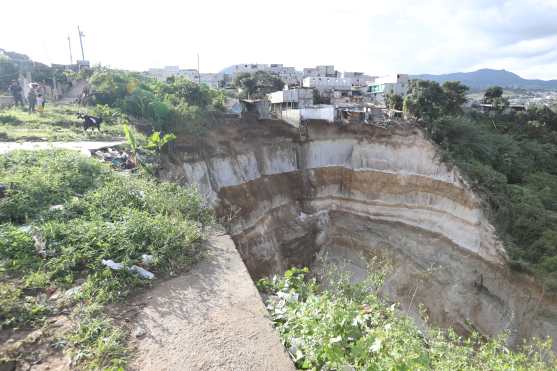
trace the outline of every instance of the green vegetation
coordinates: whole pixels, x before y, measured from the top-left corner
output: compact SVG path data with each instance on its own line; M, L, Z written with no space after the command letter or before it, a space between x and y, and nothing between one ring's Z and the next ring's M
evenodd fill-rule
M157 181L145 175L128 175L117 173L104 164L70 151L38 151L34 152L14 152L0 157L0 180L8 187L0 202L0 324L4 328L37 326L50 315L59 314L64 307L77 305L73 315L77 322L77 328L66 340L75 361L83 367L100 368L121 366L125 360L124 333L104 315L98 305L117 302L125 298L134 288L146 285L150 282L128 268L136 265L163 276L188 268L199 255L203 226L211 222L211 215L204 206L201 196L193 189ZM103 259L122 263L126 269L114 270L103 264ZM62 292L56 300L47 297L54 292Z
M484 95L484 101L494 104L494 111L485 114L472 111L466 114L459 114L456 105L460 108L465 89L453 87L453 99L446 85L440 86L436 82L424 81L413 81L410 93L405 99L405 110L412 115L423 119L426 130L434 141L440 145L445 159L459 166L476 190L483 196L489 216L496 227L499 236L503 239L514 267L535 273L549 289L557 289L557 189L557 113L546 107L534 107L525 112L506 112L502 109L509 104L502 96L502 89L497 87L489 88Z
M492 104L497 112L502 112L505 108L509 106L509 100L503 96L503 88L496 86L488 88L485 92L483 101L488 104Z
M403 97L397 94L390 93L386 94L385 99L386 107L390 109L401 110L403 109Z
M283 89L285 84L278 76L265 71L258 71L252 74L248 73L244 73L237 75L234 81L234 86L239 89L241 89L240 97L249 99L264 98L266 94Z
M427 120L432 120L442 115L449 114L453 115L462 113L461 105L466 101L465 93L469 90L467 87L458 82L446 82L441 86L436 82L424 80L412 80L410 84L408 95L404 98L403 109L408 115Z
M106 140L123 137L123 120L119 120L114 117L115 112L107 107L99 106L88 110L90 114L101 116L104 121L101 125L101 132L90 130L86 132L83 129L83 120L76 117L76 113L87 111L83 108L72 105L60 105L47 103L42 114L37 113L29 114L21 108L13 108L0 111L0 140L7 141L32 141L37 140L60 141L85 140Z
M385 305L374 292L381 282L382 275L376 272L369 280L355 285L341 275L335 274L327 280L327 288L321 290L316 281L307 279L308 269L291 269L283 276L259 281L258 286L268 296L267 303L273 322L298 369L321 370L537 370L554 370L557 363L550 350L551 343L537 341L516 352L507 348L503 337L487 340L475 334L465 339L458 336L453 332L433 329L423 334L412 321L398 312L395 305Z
M182 77L171 77L165 83L134 73L100 68L95 71L90 79L92 104L103 104L115 108L126 114L149 121L155 131L174 132L182 132L194 134L202 134L211 123L212 113L222 111L224 103L224 94L203 84L200 85Z

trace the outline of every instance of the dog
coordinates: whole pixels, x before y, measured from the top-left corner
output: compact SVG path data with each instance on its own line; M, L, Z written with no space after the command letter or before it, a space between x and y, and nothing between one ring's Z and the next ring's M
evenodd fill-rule
M102 122L102 118L88 115L86 114L81 113L77 113L77 117L83 119L83 130L87 131L90 128L96 128L99 132L100 130L100 125Z

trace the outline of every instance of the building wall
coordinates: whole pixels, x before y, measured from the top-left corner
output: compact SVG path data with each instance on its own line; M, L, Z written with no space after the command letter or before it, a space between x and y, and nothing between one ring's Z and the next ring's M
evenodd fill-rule
M335 70L334 65L320 65L313 68L304 68L303 71L303 77L337 77L337 73Z
M352 82L350 79L330 77L306 77L303 81L303 87L310 88L314 88L320 91L331 90L351 90L352 86Z
M291 102L298 103L299 107L307 106L313 104L313 89L290 89L274 92L267 95L271 103L276 104Z
M374 95L394 93L395 94L404 96L408 93L409 85L409 76L406 74L396 74L377 78L373 83L368 84L367 93Z

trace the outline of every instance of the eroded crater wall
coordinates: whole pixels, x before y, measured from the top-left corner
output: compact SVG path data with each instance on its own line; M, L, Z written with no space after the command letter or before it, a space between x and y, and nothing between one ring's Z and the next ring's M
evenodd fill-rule
M371 256L383 256L391 262L392 272L384 286L384 293L414 315L419 302L425 305L432 320L439 325L452 326L463 333L474 328L489 336L510 329L513 343L524 336L557 334L557 314L555 303L526 278L508 272L503 249L481 209L479 200L464 182L456 169L450 169L438 159L436 149L418 129L410 127L384 129L367 127L344 129L323 125L316 125L310 128L310 141L297 141L295 135L265 135L265 128L259 127L259 137L246 140L244 132L250 127L228 127L212 134L213 150L193 160L191 154L178 151L173 160L166 162L163 177L183 183L196 184L229 227L229 231L253 278L283 271L291 265L312 265L317 254L326 252L328 259L345 264L355 277L364 276L367 268L365 263Z

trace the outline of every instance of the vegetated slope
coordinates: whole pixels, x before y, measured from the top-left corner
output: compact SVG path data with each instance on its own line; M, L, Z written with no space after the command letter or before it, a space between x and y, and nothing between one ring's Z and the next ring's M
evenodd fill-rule
M536 341L515 352L505 346L503 336L488 340L475 333L465 339L458 336L451 330L447 332L436 329L421 332L411 320L397 312L396 305L387 305L376 294L377 288L381 286L382 276L385 272L377 260L368 279L358 284L351 284L347 277L334 270L327 275L324 285L320 287L314 279L307 279L308 269L290 269L281 277L260 280L257 285L267 298L267 306L276 327L285 345L298 368L316 370L483 370L553 370L557 365L557 360L550 352L551 342Z
M212 120L214 114L223 110L225 97L223 92L211 88L204 84L199 85L183 77L172 77L164 82L143 76L138 73L98 68L93 73L89 80L91 91L87 100L89 104L106 105L119 110L124 113L146 121L152 126L153 130L158 131L193 134L199 135L205 133L208 125Z
M462 116L448 116L433 120L426 125L431 137L444 151L445 159L457 164L470 179L473 186L484 198L492 220L496 227L516 268L526 268L536 273L549 288L557 289L557 194L557 114L546 107L521 113L490 115L473 114Z
M26 108L15 107L0 111L0 141L46 141L97 140L123 139L123 121L115 118L116 112L105 106L98 106L87 111L85 107L47 102L44 113L28 113ZM92 130L84 131L83 126L83 119L79 119L76 115L79 112L87 112L92 115L104 117L99 130Z
M115 270L109 268L101 261L110 259L127 267L142 266L159 275L166 275L187 267L195 261L199 247L197 243L202 237L202 225L210 220L209 214L195 190L167 183L160 183L144 175L117 173L104 164L71 151L37 151L33 152L14 152L0 156L0 179L6 188L0 198L0 335L3 340L0 351L3 361L16 359L23 365L27 362L35 362L56 349L65 349L72 357L72 364L79 368L118 368L126 363L125 331L106 316L103 305L124 299L135 287L149 285L148 281L132 270L125 269ZM50 320L66 316L70 309L75 326L68 332L56 334ZM7 338L24 336L27 330L43 327L39 341L7 343ZM27 346L46 344L40 351L30 351Z
M525 79L509 71L503 70L485 69L481 69L473 72L463 72L435 75L429 74L413 75L412 79L429 80L434 81L439 83L443 83L447 81L459 81L472 89L479 90L483 90L491 86L500 86L505 88L526 89L540 89L553 90L557 89L557 80L553 80Z

